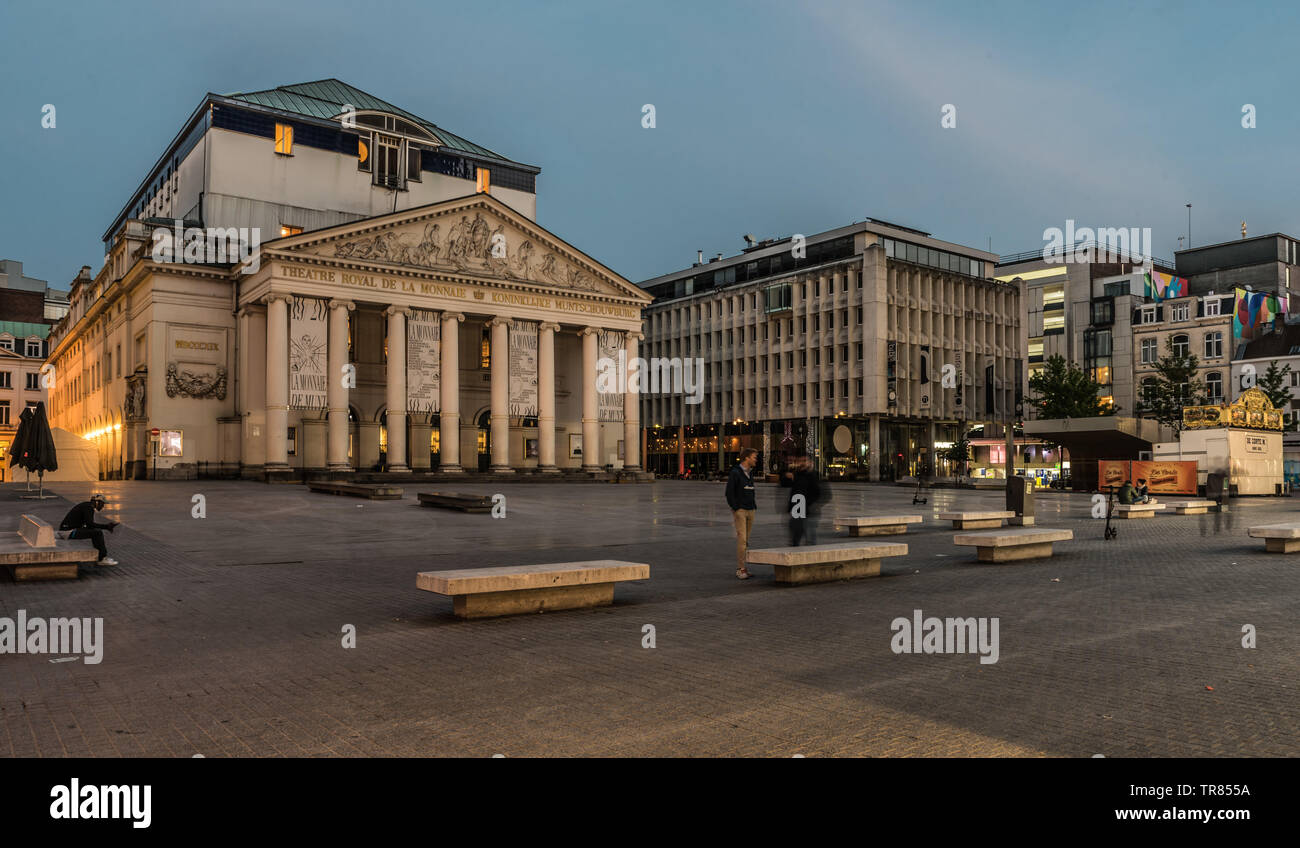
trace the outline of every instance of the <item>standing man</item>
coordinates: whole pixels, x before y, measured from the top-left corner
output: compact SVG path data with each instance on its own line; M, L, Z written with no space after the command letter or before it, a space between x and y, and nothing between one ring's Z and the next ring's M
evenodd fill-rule
M95 523L95 512L102 510L106 504L105 496L95 492L88 501L77 504L67 513L60 526L60 531L66 532L65 539L90 539L99 553L98 565L116 566L118 562L108 556L103 534L103 530L113 531L119 522Z
M749 536L752 528L756 508L754 483L752 475L752 470L756 464L758 451L752 448L745 448L740 452L738 464L731 469L726 488L726 496L727 502L732 511L737 541L736 545L737 563L736 575L740 580L749 579L752 575L748 572L746 563Z

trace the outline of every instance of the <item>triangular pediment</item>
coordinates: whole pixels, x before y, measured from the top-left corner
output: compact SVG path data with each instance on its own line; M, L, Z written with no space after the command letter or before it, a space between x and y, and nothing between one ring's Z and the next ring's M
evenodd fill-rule
M264 246L275 253L309 255L350 265L360 264L405 269L526 285L560 293L601 295L650 302L650 295L490 195L479 194L279 239Z

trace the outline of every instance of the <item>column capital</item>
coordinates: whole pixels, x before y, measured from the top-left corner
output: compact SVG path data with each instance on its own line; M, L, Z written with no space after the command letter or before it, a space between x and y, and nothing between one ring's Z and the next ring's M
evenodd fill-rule
M489 320L488 325L491 327L496 327L500 325L504 325L508 327L512 322L511 318L504 316L495 316Z
M287 304L291 302L293 297L291 294L280 292L272 292L261 298L261 302L268 305L281 300Z
M641 341L645 338L644 334L638 331L625 331L626 334L625 341Z
M252 314L263 314L265 304L260 301L256 301L240 305L237 312L238 317L243 317Z
M603 328L588 326L582 329L577 335L584 337L590 335L596 336L603 332Z
M457 322L464 322L466 317L463 313L447 311L449 312L443 312L440 320L445 321L449 320Z
M548 330L554 332L558 332L561 328L558 323L550 322L543 322L539 324L539 330Z
M350 312L355 310L356 306L355 302L348 300L341 300L335 299L329 301L329 309L336 309L343 308Z
M409 318L411 314L411 310L409 307L394 305L390 305L385 310L384 314L388 316L401 315Z

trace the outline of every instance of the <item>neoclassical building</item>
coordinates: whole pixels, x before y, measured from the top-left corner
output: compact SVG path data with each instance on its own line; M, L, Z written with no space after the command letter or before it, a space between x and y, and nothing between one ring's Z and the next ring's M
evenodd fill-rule
M489 194L473 195L274 240L241 263L224 267L153 260L147 227L126 228L106 267L129 267L120 277L78 278L73 285L74 321L54 342L50 358L60 376L52 395L53 423L99 440L104 477L189 477L208 473L285 476L309 472L393 471L597 471L607 466L640 469L640 429L637 396L598 394L596 378L600 357L638 356L642 308L651 297Z
M642 452L637 398L597 390L598 362L637 357L645 292L535 223L537 167L517 162L336 79L247 93L206 95L105 232L105 265L94 275L87 267L72 281L68 313L50 333L49 358L56 379L49 392L52 423L98 443L102 478L236 475L266 478L376 471L593 472L608 467L639 470Z

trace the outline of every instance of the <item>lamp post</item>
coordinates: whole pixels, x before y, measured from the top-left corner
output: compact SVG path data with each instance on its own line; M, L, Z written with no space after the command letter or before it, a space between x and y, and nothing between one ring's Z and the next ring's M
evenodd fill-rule
M1187 235L1188 249L1192 248L1191 231L1191 214L1192 204L1187 202L1186 207L1188 211L1188 228Z

